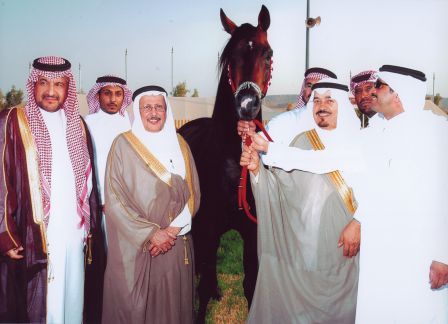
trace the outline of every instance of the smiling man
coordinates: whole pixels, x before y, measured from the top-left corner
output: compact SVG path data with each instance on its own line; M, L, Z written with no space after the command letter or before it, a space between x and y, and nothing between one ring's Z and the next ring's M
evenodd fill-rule
M312 87L315 83L324 78L330 78L335 79L337 78L336 74L329 70L319 67L313 67L306 70L304 74L304 78L300 92L298 96L296 105L294 109L281 113L270 120L266 127L266 129L274 142L281 144L288 145L297 134L307 129L307 118L303 118L306 114L307 107L312 91ZM237 131L240 136L250 131L255 131L256 127L253 121L246 121L240 120L237 124Z
M132 100L132 91L128 88L125 80L115 76L108 75L97 78L95 84L89 92L87 96L87 100L89 108L89 114L85 119L92 137L95 155L99 188L101 200L100 202L104 210L104 180L107 158L110 148L115 137L131 128L130 120L126 108ZM105 225L105 217L103 217L103 230L106 234Z
M0 137L0 143L3 150L0 178L1 185L0 205L5 207L0 211L0 249L1 257L0 278L4 289L0 289L0 322L47 322L51 323L99 321L102 292L102 281L104 257L102 234L99 228L98 197L94 172L93 153L89 134L80 116L74 79L70 69L70 62L62 58L49 56L36 59L27 82L28 101L24 109L14 108L0 112L0 123L4 136Z
M349 104L347 94L348 88L332 79L323 79L312 86L311 106L303 117L309 127L303 132L299 132L289 145L269 143L259 134L250 132L253 142L250 148L245 147L241 159L241 166L246 165L251 172L251 182L257 209L259 259L260 265L256 288L248 320L249 323L353 323L355 319L356 300L358 277L359 223L352 218L357 206L351 190L340 171L316 174L296 168L297 161L301 162L303 158L297 158L297 151L314 154L318 151L337 150L345 146L359 129L355 113ZM263 161L269 168L261 167L257 151L263 152ZM318 160L315 166L320 166Z
M189 232L191 228L191 220L199 206L200 196L198 179L193 158L187 144L179 134L177 136L171 109L164 89L158 86L148 86L136 90L134 94L133 110L135 119L131 130L118 136L112 145L107 164L106 179L106 212L109 243L108 258L104 284L103 323L193 323L193 247Z

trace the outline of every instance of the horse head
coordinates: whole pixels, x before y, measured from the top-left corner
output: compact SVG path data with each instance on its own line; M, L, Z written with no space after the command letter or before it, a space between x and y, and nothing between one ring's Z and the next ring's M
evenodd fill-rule
M238 26L226 16L221 8L220 15L223 28L232 36L225 47L221 56L220 67L222 71L227 71L228 82L234 96L236 112L239 119L246 120L254 120L261 110L261 99L265 96L270 84L272 65L272 58L273 52L267 40L267 33L270 23L270 17L268 9L263 5L259 13L258 20L258 26L254 27L253 25L246 23Z

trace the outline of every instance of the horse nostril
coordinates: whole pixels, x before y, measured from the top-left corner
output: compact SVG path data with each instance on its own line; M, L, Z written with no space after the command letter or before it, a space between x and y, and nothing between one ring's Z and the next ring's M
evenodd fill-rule
M246 89L239 92L235 99L236 107L240 119L246 120L250 120L254 119L257 115L261 108L261 99L257 92L250 89Z

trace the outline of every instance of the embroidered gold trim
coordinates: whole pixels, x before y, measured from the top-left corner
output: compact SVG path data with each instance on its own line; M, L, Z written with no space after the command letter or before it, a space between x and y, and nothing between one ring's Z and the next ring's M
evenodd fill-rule
M115 197L115 198L119 203L121 207L126 213L129 217L133 219L138 221L138 219L131 214L126 207L125 203L123 203L119 196L116 192L111 183L112 183L109 178L108 184L111 191ZM108 159L107 164L108 169L107 174L109 174L110 175L113 161L112 157L115 150L116 142L116 140L113 142L110 150ZM157 224L152 222L147 221L143 222L146 224L150 224L154 225L160 229L160 225ZM150 240L149 239L143 243L143 252L147 252L146 250L146 246L147 244Z
M195 205L194 206L195 200L195 196L193 188L193 183L191 169L191 164L188 152L188 149L187 144L183 137L178 134L178 139L182 153L185 163L185 171L186 169L185 179L187 182L188 187L190 192L190 197L188 201L188 207L192 216L193 216Z
M158 178L170 186L172 185L171 180L171 173L166 170L162 163L155 158L152 154L131 131L128 131L123 134L126 140L130 143L132 147L146 164L155 174Z
M357 204L354 198L352 189L345 183L345 181L339 171L332 171L334 172L327 173L328 177L335 186L338 192L348 211L353 215L357 208ZM320 139L315 129L313 129L306 132L306 134L314 150L324 150L325 146Z
M23 108L18 108L17 111L18 122L23 144L25 149L25 152L27 168L30 194L32 207L33 221L40 226L41 237L44 252L47 253L46 235L45 226L43 221L44 213L42 199L42 194L40 184L40 178L38 156L33 137Z
M5 162L6 142L6 132L10 115L13 110L12 108L8 113L7 118L6 116L6 121L4 129L4 138L5 140L3 149L2 160L2 165L3 169L5 192L4 214L6 233L7 231L8 235L16 247L20 247L14 239L10 231L9 232L8 221L8 216L7 218L8 212L7 204L8 198L8 193L9 195L8 188L6 182L5 165L4 160Z

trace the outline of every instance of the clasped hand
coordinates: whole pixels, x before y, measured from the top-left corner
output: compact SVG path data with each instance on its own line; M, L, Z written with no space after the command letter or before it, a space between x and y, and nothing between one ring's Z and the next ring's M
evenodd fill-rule
M151 239L149 249L151 257L155 257L162 253L163 254L170 250L175 244L175 241L180 230L180 228L174 227L168 227L164 229L158 229Z

